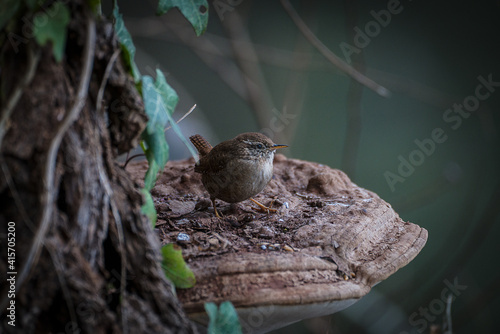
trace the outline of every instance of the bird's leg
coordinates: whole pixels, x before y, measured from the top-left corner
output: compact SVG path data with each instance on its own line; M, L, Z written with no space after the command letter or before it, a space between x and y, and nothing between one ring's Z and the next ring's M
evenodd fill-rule
M216 205L215 198L210 199L212 200L213 208L214 208L214 212L217 218L222 218L222 217L218 212L216 208Z
M261 210L268 213L271 212L276 212L277 210L278 209L271 208L264 205L260 203L252 198L249 199L254 202L254 203L258 205Z

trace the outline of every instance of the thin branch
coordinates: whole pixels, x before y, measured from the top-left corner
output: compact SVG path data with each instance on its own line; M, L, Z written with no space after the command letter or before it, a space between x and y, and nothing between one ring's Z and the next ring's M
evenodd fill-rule
M240 73L243 77L250 103L255 111L259 125L263 127L267 127L270 120L270 112L273 107L272 97L269 93L268 85L263 74L257 54L249 36L248 31L245 27L239 14L234 12L222 22L231 39L230 39L235 59L240 68ZM244 60L249 58L250 56L250 60Z
M177 122L176 120L176 124L180 123L183 120L193 112L197 105L198 104L194 104L189 111L184 114ZM171 126L167 126L169 127L165 128L165 132L166 131L173 127Z
M349 87L347 94L346 113L347 121L347 125L341 163L341 169L347 173L351 179L355 180L357 161L362 128L361 114L362 110L361 104L363 92L363 88L358 82L351 81Z
M301 116L304 110L306 92L308 84L307 82L309 78L308 73L303 70L310 68L313 54L311 51L312 45L297 30L297 40L292 55L291 67L298 70L293 71L289 71L282 109L284 114L290 115L290 118L282 121L283 131L277 130L273 139L276 142L290 142L293 138ZM286 113L287 107L291 113Z
M123 169L126 168L126 167L130 161L138 157L143 156L147 156L143 153L139 154L136 154L130 157L126 157L128 158L126 159L123 166L122 167Z
M29 85L35 74L39 62L40 56L39 50L33 51L31 47L28 47L28 62L27 69L24 75L19 82L19 84L14 89L11 95L6 104L1 116L0 123L0 147L1 147L4 136L7 130L7 122L16 106L24 91L24 88Z
M300 17L288 0L280 0L282 5L291 18L302 33L321 54L334 65L353 79L380 95L384 97L389 97L391 94L389 90L370 79L350 66L337 56L321 42Z
M96 109L97 112L100 112L102 107L102 103L104 91L114 64L121 50L117 49L110 58L106 67L97 96Z
M347 93L346 110L347 126L342 156L341 165L342 169L349 175L351 179L355 179L357 160L362 128L362 122L361 115L362 109L361 102L364 89L357 81L350 80L349 88ZM352 31L357 22L357 13L356 6L353 6L351 2L346 1L346 31ZM365 63L363 54L362 53L356 56L356 60L354 64L355 68L359 73L364 72L365 68Z
M121 167L125 169L129 162L135 158L142 156L146 156L145 155L144 153L140 154L136 154L130 157L129 156L130 150L128 153L123 166ZM193 112L197 105L198 104L194 104L190 109L190 110L185 113L177 122L176 120L176 124L180 123L183 120ZM168 126L164 131L166 131L172 128L172 126Z
M44 241L45 236L50 226L52 216L54 197L55 193L54 186L55 165L61 141L68 128L72 125L85 105L93 64L95 48L96 31L94 18L89 15L87 22L87 38L83 58L83 69L75 101L71 109L60 125L52 141L48 151L46 164L44 170L43 181L44 187L41 200L42 206L42 217L37 231L35 235L28 255L22 267L16 283L16 290L19 290L26 279L33 265L37 260L40 254Z
M230 44L228 39L214 36L209 37L206 33L198 38L193 37L192 31L192 27L186 25L184 21L179 21L183 23L176 23L176 17L171 20L165 21L166 20L134 19L127 21L127 27L131 27L130 32L138 36L144 36L150 38L152 33L157 33L155 37L163 41L176 41L183 45L189 46L194 53L210 68L218 75L220 79L242 99L248 102L248 94L245 87L241 73L232 58L232 54Z
M131 19L126 23L129 30L133 35L187 46L223 80L226 85L233 90L241 98L246 101L247 97L238 78L234 64L226 59L233 57L228 39L207 32L201 37L193 36L191 27L180 23L176 23L175 20L162 21L147 19ZM461 96L453 96L430 86L425 85L413 80L384 71L372 68L366 66L366 73L376 81L394 93L399 93L440 108L446 108ZM304 70L331 71L343 74L338 68L332 67L330 62L323 57L317 58L312 52L303 52L291 51L253 43L259 60L265 64L296 71ZM253 57L243 54L243 60L252 61ZM481 104L481 108L490 108L485 104ZM243 44L249 43L245 41L238 41Z
M446 311L445 316L446 314L444 328L442 329L445 329L445 334L453 334L452 325L451 306L453 298L453 295L450 293L447 297L446 307Z

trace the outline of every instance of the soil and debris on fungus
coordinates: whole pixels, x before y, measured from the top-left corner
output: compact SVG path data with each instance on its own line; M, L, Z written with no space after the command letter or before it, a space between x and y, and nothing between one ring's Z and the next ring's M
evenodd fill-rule
M250 200L230 205L217 199L217 208L223 216L221 220L215 217L210 199L202 184L200 175L194 172L194 159L169 162L151 192L158 212L157 228L162 243L176 243L182 247L183 255L197 277L197 286L178 293L187 311L203 309L203 301L231 300L235 306L258 305L264 303L308 303L339 298L358 298L367 293L372 285L386 278L412 260L424 246L427 238L427 231L414 224L402 220L389 205L375 194L352 183L344 172L320 164L294 159L287 159L284 155L276 154L274 162L274 176L265 189L254 198L263 204L274 208L278 212L266 213L256 211ZM148 168L146 162L129 165L127 169L139 183ZM290 300L291 286L295 294L302 288L304 295L296 295L297 300Z
M300 229L305 226L318 225L325 221L341 225L343 220L350 220L359 215L369 215L372 207L381 203L371 200L378 197L371 192L359 188L353 191L351 182L343 172L318 164L298 160L286 159L283 155L277 154L274 165L274 176L268 186L254 199L279 211L272 214L256 210L255 205L249 200L234 204L226 203L217 199L217 206L224 218L220 219L215 217L210 199L201 182L200 174L193 172L194 160L170 161L160 176L152 192L158 214L157 226L163 243L180 243L186 257L246 251L263 252L271 250L288 251L321 244L321 238L312 236L302 239ZM144 162L127 168L139 181L148 167ZM189 236L189 240L179 240L179 234Z

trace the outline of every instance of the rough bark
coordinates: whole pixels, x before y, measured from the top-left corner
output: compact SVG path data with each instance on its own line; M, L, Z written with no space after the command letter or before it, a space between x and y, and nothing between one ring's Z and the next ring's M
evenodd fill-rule
M159 243L147 219L141 212L142 199L138 186L115 160L116 156L134 146L147 121L141 100L119 57L112 58L118 47L111 22L96 22L96 39L89 42L90 13L84 1L68 2L72 14L65 54L62 63L55 62L50 45L39 49L33 39L19 45L3 44L1 58L2 114L16 91L23 90L6 124L6 133L1 141L0 170L0 226L0 251L3 260L7 258L6 226L9 221L15 222L17 283L15 300L16 327L8 326L6 315L7 289L5 273L9 271L4 260L0 262L1 283L0 300L2 308L0 332L47 333L123 333L145 333L194 332L162 271L159 260ZM83 108L67 130L57 148L54 167L50 168L50 148L61 129L61 125L78 101L79 86L85 73L86 44L94 53L90 81L85 91ZM23 86L24 75L33 64L36 71L30 82ZM97 97L103 80L106 84L102 101ZM109 76L104 74L108 65L113 66ZM22 278L22 269L26 265L28 275ZM53 182L48 183L47 173L52 173ZM42 240L38 253L35 240ZM43 215L50 212L45 225ZM35 254L31 264L28 255ZM22 35L22 25L17 32Z

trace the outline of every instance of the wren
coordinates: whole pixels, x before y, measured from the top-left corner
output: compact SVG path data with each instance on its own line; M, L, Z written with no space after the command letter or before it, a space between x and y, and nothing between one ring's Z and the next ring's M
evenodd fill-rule
M250 199L262 209L268 211L277 211L263 205L252 198L263 190L273 176L273 160L276 149L284 148L289 146L275 144L271 139L261 133L250 132L241 134L232 139L222 142L214 147L204 138L200 135L194 135L189 138L199 153L199 161L195 166L194 170L202 175L202 183L210 195L215 215L221 217L216 208L215 200L219 199L229 203L235 203Z

